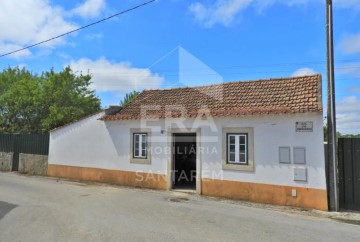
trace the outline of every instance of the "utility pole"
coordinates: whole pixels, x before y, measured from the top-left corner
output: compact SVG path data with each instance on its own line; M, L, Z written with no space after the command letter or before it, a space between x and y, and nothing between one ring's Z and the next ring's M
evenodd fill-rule
M332 0L326 0L326 22L327 56L327 121L328 141L329 183L329 188L328 186L329 194L329 206L330 210L335 211L339 210L338 188L338 184L337 173L338 169L336 155L336 121L335 98L335 90L334 59L333 36L333 19Z

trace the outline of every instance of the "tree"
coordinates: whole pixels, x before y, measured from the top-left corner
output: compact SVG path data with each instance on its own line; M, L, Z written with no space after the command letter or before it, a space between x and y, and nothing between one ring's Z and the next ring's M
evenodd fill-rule
M0 132L21 132L25 130L33 130L32 125L38 123L39 123L36 110L40 106L38 82L38 77L26 70L17 68L13 69L9 68L0 73Z
M336 134L336 141L339 138L360 138L360 134L355 135L353 134L346 134L344 135L337 131ZM324 137L324 141L326 142L328 141L327 137L328 137L327 129L327 125L325 125L324 127L323 125Z
M100 110L100 99L95 95L95 91L90 89L91 79L90 75L75 75L69 66L57 74L53 69L38 76L24 69L14 68L9 68L0 73L0 132L15 133L30 133L47 132L52 129L76 120Z
M353 134L344 134L346 135L341 135L341 138L360 138L360 134L355 134L357 135Z
M120 103L120 106L123 107L125 106L134 100L140 93L141 92L138 92L134 90L134 91L131 92L126 94L124 98Z

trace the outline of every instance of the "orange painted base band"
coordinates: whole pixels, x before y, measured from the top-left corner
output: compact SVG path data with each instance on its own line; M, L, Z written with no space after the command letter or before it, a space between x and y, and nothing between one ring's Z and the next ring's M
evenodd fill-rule
M306 188L285 186L263 184L243 182L212 179L202 179L202 194L209 196L222 197L249 201L253 202L271 204L276 205L289 206L318 209L319 210L328 211L327 192L326 190ZM296 189L297 195L296 197L292 197L292 189Z
M202 194L208 196L221 197L244 200L254 202L278 205L311 208L327 211L328 207L326 190L306 188L274 185L253 183L212 179L202 179L201 184ZM167 179L165 175L137 172L113 170L58 165L48 164L48 176L57 177L75 180L79 180L99 182L129 186L156 189L167 190ZM297 193L297 197L292 197L292 189L296 189Z
M94 168L77 167L73 166L68 166L49 164L48 167L48 176L57 177L75 180L79 180L99 182L129 186L163 190L167 190L167 181L165 175L138 172L134 172L115 170L110 170Z

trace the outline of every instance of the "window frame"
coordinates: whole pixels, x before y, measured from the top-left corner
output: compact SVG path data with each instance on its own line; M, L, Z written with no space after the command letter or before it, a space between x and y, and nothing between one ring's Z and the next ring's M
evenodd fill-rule
M222 130L222 170L226 170L247 171L252 172L254 171L254 127L223 127ZM229 162L229 152L230 148L229 143L229 137L232 135L246 135L246 143L245 141L246 147L245 149L246 153L246 163L244 162L241 163ZM235 143L235 151L240 148L240 137L238 142L239 146L237 148ZM239 151L239 162L240 160L240 150Z
M133 135L133 158L136 159L147 159L147 155L148 151L147 147L148 139L148 134L143 132L139 133L138 132L134 132ZM136 136L142 137L140 138L139 139L139 154L140 155L136 156ZM145 147L143 147L143 137L141 136L145 136ZM142 155L142 152L145 148L145 156Z
M226 133L226 143L227 141L226 148L227 148L226 153L226 160L227 164L240 165L248 165L248 133ZM230 136L234 136L235 138L235 153L234 151L235 157L235 161L230 161L230 151ZM245 144L241 144L240 142L240 138L241 136L245 137ZM245 145L245 153L241 153L240 148L241 145ZM245 162L241 162L240 154L241 156L242 154L245 155ZM238 145L237 147L237 142L236 140L238 137ZM236 158L236 157L238 158L238 163ZM238 151L238 155L237 153Z
M130 163L147 164L151 164L151 129L141 129L131 128L130 131L130 148L129 157ZM135 156L136 146L135 142L136 140L136 135L146 135L146 138L145 147L142 146L142 142L139 147L140 149L141 146L141 150L139 149L139 156ZM140 156L142 152L143 148L145 148L145 156Z

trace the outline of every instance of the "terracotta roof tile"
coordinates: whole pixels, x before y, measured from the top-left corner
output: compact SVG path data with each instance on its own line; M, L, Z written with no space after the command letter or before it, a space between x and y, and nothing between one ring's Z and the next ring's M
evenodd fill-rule
M141 111L147 108L146 117L153 114L159 118L165 118L166 114L172 117L179 117L183 115L187 117L196 117L203 110L207 110L213 116L236 116L266 114L304 113L313 112L322 112L321 87L321 75L311 75L307 76L272 79L253 81L231 82L214 85L195 87L191 87L157 90L145 90L132 102L126 106L119 112L113 115L106 115L101 119L106 120L130 120L143 118ZM172 109L171 113L166 112L167 109ZM175 106L181 109L174 108Z

